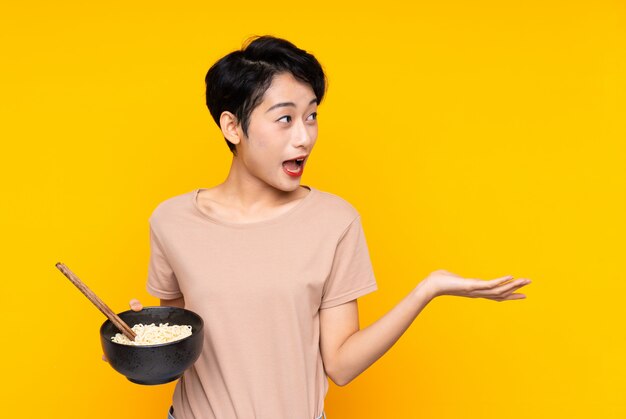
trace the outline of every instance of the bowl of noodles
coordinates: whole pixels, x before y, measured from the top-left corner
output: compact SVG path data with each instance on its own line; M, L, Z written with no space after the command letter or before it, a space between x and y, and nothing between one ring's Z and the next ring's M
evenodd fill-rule
M100 329L101 342L104 353L113 369L127 377L131 382L147 385L163 384L180 378L185 371L194 364L200 355L203 343L203 320L198 314L182 308L165 306L144 307L141 311L128 310L117 315L130 326L137 335L133 342L120 332L110 320L105 320Z

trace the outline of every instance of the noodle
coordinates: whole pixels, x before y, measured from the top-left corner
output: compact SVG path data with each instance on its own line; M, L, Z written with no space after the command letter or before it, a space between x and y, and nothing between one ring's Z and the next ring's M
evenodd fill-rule
M192 333L192 327L189 325L175 325L169 326L168 323L162 324L161 322L158 327L153 323L149 325L144 325L140 323L133 326L132 329L135 333L137 338L133 341L121 333L118 333L110 339L113 341L120 344L140 346L167 343L180 340L191 335Z

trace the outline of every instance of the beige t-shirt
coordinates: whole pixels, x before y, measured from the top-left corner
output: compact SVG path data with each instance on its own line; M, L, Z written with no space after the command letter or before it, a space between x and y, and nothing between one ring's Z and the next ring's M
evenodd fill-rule
M178 380L173 397L175 419L313 419L322 413L328 385L319 347L320 330L319 310L340 305L376 290L377 286L359 214L348 202L335 195L309 187L310 192L289 211L269 220L244 224L220 221L202 211L197 202L198 189L166 200L157 206L150 218L151 253L148 273L147 290L153 296L164 299L185 298L185 307L199 314L205 322L203 352L195 364Z

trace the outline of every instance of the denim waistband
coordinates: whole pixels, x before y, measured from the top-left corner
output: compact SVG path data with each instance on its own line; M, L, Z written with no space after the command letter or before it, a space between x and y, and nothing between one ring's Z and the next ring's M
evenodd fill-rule
M168 416L167 419L175 419L173 415L174 411L173 406L171 406L168 412ZM325 411L323 411L322 415L315 419L326 419Z

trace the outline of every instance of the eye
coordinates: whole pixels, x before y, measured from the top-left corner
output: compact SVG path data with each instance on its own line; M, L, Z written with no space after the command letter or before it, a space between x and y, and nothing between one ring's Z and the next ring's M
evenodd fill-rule
M278 119L277 121L280 121L286 118L288 119L284 122L291 122L291 116L287 115L285 115ZM313 112L309 117L310 120L317 120L317 112ZM314 118L311 118L312 117Z

